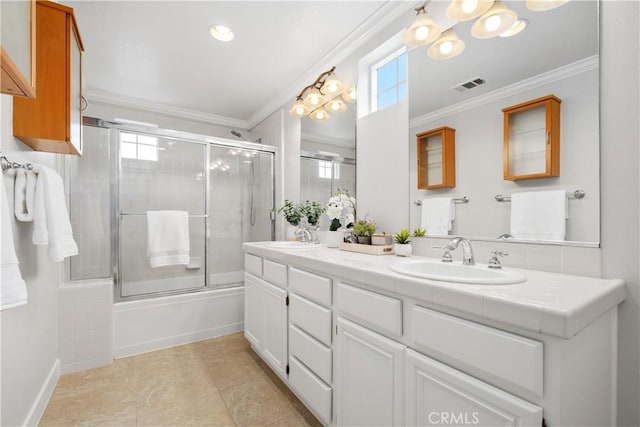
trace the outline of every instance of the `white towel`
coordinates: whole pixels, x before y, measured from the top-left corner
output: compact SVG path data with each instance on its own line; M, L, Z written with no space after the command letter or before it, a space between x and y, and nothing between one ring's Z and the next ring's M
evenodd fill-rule
M15 171L14 196L14 211L16 219L23 222L32 222L34 214L35 193L37 176L33 171L21 169Z
M48 255L51 262L60 262L66 257L78 255L78 248L72 234L72 230L66 205L63 181L59 174L52 169L39 165L34 165L38 174L35 197L33 244L38 245L48 245Z
M172 265L188 265L190 261L189 215L187 211L147 211L148 241L147 249L151 267L158 267Z
M12 215L8 202L4 180L0 180L0 214L1 218L0 223L0 285L0 310L16 307L27 303L27 289L18 266L18 261L15 250L10 219Z
M455 211L453 199L449 197L440 197L436 198L423 199L422 204L421 227L426 229L428 235L448 235L450 230L452 229L452 222L455 218Z
M515 238L529 240L564 240L566 232L566 220L568 216L568 205L566 192L562 190L554 190L550 191L518 192L511 194L511 233Z

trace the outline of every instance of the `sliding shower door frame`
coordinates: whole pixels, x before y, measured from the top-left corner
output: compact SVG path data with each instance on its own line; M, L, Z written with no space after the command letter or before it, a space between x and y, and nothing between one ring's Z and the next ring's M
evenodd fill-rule
M211 289L208 258L210 251L210 238L211 226L210 222L211 196L211 171L209 166L211 161L211 147L218 147L252 151L272 154L271 171L272 188L271 195L271 205L275 207L276 190L275 163L279 156L279 148L255 143L170 130L166 130L109 121L88 117L84 117L83 125L107 128L110 129L110 171L111 237L111 257L114 286L114 302L136 300L206 291ZM205 185L204 215L190 215L190 217L205 217L204 271L204 287L162 291L137 295L122 296L122 278L120 254L122 212L120 208L120 181L121 175L120 132L129 132L156 137L177 142L203 145L205 149L205 155L203 162ZM275 236L275 221L271 215L271 237Z

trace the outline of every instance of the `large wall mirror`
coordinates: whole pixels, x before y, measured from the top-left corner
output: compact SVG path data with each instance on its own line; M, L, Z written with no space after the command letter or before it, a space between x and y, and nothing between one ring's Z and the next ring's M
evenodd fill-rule
M508 196L515 192L564 188L568 193L582 189L586 195L583 199L568 199L568 218L566 224L566 241L588 246L596 246L600 240L599 213L599 134L598 1L571 1L553 10L538 13L528 10L524 1L503 1L506 6L528 21L527 29L510 38L475 39L470 31L474 20L455 24L455 32L466 44L465 50L454 58L443 60L431 59L425 46L409 51L410 154L410 206L412 228L420 226L421 210L416 201L434 197L469 197L469 203L455 205L455 219L450 234L478 238L496 238L510 232L510 201L496 201L495 195ZM561 100L560 141L560 173L558 177L512 181L503 179L503 108L541 97L552 94ZM456 187L418 191L417 174L416 134L445 126L455 129ZM446 19L447 1L434 1L426 9L444 29L453 24ZM473 80L485 82L470 89L459 86Z

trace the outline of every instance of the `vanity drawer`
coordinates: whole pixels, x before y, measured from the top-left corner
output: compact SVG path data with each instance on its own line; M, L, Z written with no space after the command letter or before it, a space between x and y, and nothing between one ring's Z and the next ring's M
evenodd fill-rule
M325 425L330 425L331 419L332 389L310 371L294 357L289 357L290 366L289 381L292 387L299 395L305 403L309 406Z
M282 264L271 261L265 259L263 262L263 277L264 279L282 287L287 287L287 266Z
M262 258L254 255L249 254L245 254L245 271L246 271L259 277L263 276L262 275Z
M293 325L289 325L289 353L298 359L325 382L330 384L332 380L332 350Z
M292 267L289 273L289 286L295 293L306 297L316 302L329 307L331 306L331 279L297 269Z
M290 297L289 316L290 322L309 334L326 345L331 345L331 310L291 293Z
M402 301L398 299L390 297L342 283L338 283L336 300L338 309L349 317L355 317L381 329L382 330L400 336L402 333Z
M428 309L417 305L412 307L411 319L411 339L429 354L446 362L469 367L471 371L480 370L488 379L497 378L542 397L543 391L543 343L527 338Z

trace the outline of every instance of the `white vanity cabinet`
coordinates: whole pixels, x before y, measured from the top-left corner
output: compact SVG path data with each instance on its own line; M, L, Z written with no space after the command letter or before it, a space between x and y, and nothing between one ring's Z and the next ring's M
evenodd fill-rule
M624 298L623 282L529 271L526 284L500 288L497 298L493 290L456 284L449 286L434 282L401 278L388 268L393 258L344 253L337 257L335 249L322 248L292 252L265 248L259 243L247 243L245 263L245 334L252 346L325 426L383 426L460 425L537 427L546 425L615 426L616 368L617 306ZM552 310L542 306L539 294L553 303ZM452 298L435 301L434 297L450 292ZM504 300L511 306L499 306Z
M336 377L335 381L337 426L404 426L404 358L405 346L338 316L337 324Z

